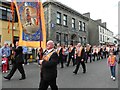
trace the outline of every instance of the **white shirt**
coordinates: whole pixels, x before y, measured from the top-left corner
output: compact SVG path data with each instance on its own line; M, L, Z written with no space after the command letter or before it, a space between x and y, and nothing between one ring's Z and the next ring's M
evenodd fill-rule
M51 52L54 48L51 49L46 51L47 53L47 54Z

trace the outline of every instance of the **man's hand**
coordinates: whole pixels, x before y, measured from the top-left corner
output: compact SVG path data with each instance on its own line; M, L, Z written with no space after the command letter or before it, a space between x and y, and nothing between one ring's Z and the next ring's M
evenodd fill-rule
M43 60L41 60L39 61L40 65L42 64Z

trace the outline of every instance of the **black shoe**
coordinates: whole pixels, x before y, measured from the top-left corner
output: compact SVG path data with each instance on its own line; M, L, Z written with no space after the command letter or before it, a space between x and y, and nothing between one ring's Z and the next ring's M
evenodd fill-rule
M9 80L11 79L7 77L6 77L3 78Z
M65 67L60 67L63 68Z
M73 73L76 74L78 73L74 71Z
M23 80L27 78L21 78L18 80Z
M66 64L67 67L70 65Z
M83 71L83 73L86 73L86 71Z

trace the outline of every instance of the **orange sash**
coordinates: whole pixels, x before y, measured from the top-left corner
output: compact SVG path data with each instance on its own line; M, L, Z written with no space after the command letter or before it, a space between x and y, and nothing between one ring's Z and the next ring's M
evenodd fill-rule
M46 61L49 61L49 59L51 56L55 51L50 52L49 54L45 55L44 54L42 59Z
M82 56L81 55L83 47L81 47L77 49L77 52L78 56Z
M89 45L88 47L87 45L86 50L89 51L90 49Z

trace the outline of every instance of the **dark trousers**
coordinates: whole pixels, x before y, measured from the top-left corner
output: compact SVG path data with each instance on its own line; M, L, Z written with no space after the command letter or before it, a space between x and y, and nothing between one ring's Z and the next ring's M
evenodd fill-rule
M25 78L25 72L23 67L22 64L13 64L12 68L10 72L7 76L9 78L11 78L14 74L17 69L18 69L22 76L22 78Z
M24 60L25 60L25 64L27 64L27 54L23 54Z
M65 67L63 65L63 56L61 54L59 57L59 60L61 64L61 68Z
M77 64L75 69L74 72L75 73L77 74L78 71L81 63L83 70L83 72L86 72L86 66L84 61L81 61L81 57L77 57Z
M107 56L106 55L106 51L103 51L103 55L105 59Z
M95 61L95 58L96 56L98 61L98 55L99 54L95 53L93 55L94 59L92 60Z
M73 65L74 67L75 63L74 55L69 54L68 63L67 61L67 65L68 67L72 58Z
M99 61L101 58L101 52L98 52L98 57L97 55Z
M47 90L47 89L50 84L51 90L58 90L58 86L56 84L56 77L55 79L49 80L45 80L41 79L39 86L39 90Z

